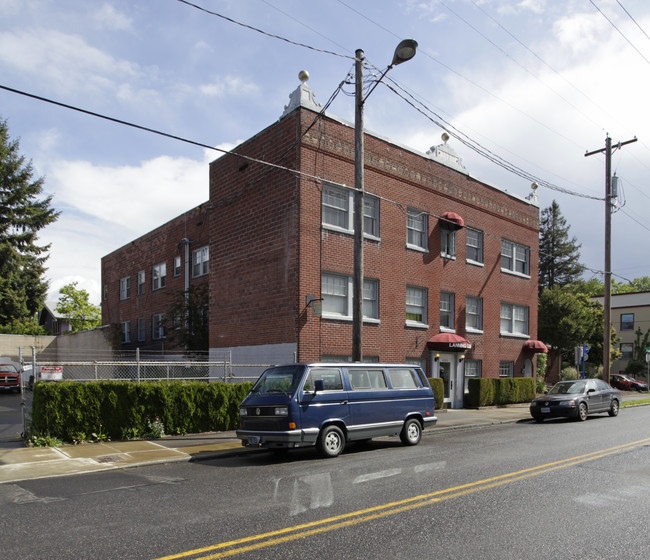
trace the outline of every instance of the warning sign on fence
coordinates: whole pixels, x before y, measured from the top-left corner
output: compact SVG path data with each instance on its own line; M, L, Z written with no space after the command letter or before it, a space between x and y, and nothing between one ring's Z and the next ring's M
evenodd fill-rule
M62 380L63 368L62 366L41 366L41 380Z

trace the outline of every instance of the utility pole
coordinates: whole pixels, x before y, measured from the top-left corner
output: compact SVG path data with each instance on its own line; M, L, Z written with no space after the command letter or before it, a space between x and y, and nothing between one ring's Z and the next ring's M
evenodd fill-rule
M363 229L364 191L364 139L363 106L364 102L363 93L363 72L364 50L358 49L355 53L355 185L353 223L354 229L354 256L353 279L353 321L352 344L352 361L359 363L362 359L363 291L364 278Z
M609 384L610 378L611 315L611 230L612 196L611 161L612 149L612 142L610 137L606 134L606 139L605 148L586 153L585 157L605 152L605 257L604 280L604 324L603 347L603 380ZM618 142L615 149L619 149L623 146L637 141L636 136L634 139L623 142Z

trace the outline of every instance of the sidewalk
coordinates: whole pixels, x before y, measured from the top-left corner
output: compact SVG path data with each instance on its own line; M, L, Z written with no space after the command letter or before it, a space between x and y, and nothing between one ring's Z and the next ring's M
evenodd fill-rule
M234 432L214 432L184 436L170 436L155 440L122 441L63 446L58 448L39 448L17 447L15 443L0 447L0 484L34 479L118 469L179 461L194 461L245 453L261 452L242 447ZM532 421L527 404L504 407L493 407L481 409L452 409L437 412L438 422L436 426L424 432L424 436L442 430L460 429L526 421ZM623 401L634 400L634 395L623 395Z

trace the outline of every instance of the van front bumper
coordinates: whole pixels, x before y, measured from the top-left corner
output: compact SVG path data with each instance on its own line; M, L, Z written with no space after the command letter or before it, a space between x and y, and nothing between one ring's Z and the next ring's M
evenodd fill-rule
M237 438L242 440L242 445L246 447L257 447L284 448L297 447L301 445L314 445L305 441L303 430L271 431L245 430L237 430L236 433Z

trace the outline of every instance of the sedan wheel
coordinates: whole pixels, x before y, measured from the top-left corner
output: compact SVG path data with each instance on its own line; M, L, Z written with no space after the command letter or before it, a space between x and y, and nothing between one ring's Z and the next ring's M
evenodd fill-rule
M613 399L611 403L610 409L608 413L609 413L609 416L614 417L618 415L620 406L619 407L619 403L617 399Z
M588 412L587 406L584 402L579 404L578 413L578 420L583 421L587 420Z

